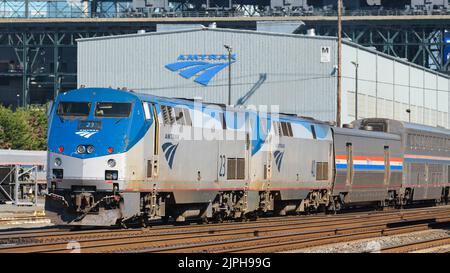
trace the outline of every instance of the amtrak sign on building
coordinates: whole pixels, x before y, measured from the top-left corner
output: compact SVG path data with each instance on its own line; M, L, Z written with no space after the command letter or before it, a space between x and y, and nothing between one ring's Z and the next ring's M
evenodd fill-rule
M236 61L236 54L231 54L231 63L228 59L228 54L182 54L178 56L177 61L176 62L165 65L167 69L173 72L177 72L180 76L186 79L190 79L193 78L195 82L201 85L207 86L212 79L220 72L231 64Z

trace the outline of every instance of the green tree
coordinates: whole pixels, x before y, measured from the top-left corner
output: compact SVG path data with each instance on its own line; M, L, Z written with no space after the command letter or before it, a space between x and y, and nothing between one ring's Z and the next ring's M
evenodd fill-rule
M47 143L46 136L47 138L47 126L46 107L41 107L19 108L13 111L11 109L0 106L0 148L5 149L41 150L45 150Z
M47 146L47 121L46 108L42 107L30 107L26 112L26 119L28 128L31 135L31 150L46 150Z

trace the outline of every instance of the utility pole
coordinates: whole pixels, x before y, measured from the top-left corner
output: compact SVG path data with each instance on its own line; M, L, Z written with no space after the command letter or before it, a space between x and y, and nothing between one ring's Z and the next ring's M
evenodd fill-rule
M358 73L359 63L353 61L351 62L355 67L355 120L358 120Z
M336 119L337 127L341 127L341 99L342 91L341 93L342 83L342 51L342 0L338 0L338 59L337 92L337 114Z
M228 52L228 105L231 105L231 61L232 47L228 45L224 45Z

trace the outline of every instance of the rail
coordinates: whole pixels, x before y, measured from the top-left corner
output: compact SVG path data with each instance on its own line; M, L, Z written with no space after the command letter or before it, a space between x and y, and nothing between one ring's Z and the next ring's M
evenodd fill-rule
M268 252L274 252L320 245L332 242L339 242L395 234L399 234L428 229L434 225L450 222L450 206L444 206L435 208L398 210L369 213L365 212L337 215L324 215L265 218L250 222L237 222L181 226L171 225L155 226L143 229L89 230L78 231L62 230L54 230L30 232L10 232L0 233L0 253L13 252L73 252L71 247L75 244L80 252Z

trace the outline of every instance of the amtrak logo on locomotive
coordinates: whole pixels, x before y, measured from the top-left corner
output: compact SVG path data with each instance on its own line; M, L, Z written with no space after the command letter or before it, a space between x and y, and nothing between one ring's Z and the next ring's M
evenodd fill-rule
M231 54L230 58L231 62L229 62L228 58L228 54L182 54L177 57L177 62L165 65L167 69L173 72L179 72L178 74L184 78L189 79L195 76L194 82L206 86L208 85L212 78L225 68L237 61L236 60L236 54Z
M281 169L282 160L284 155L284 151L280 151L278 150L274 152L274 155L275 161L278 171L282 170Z
M176 144L176 145L170 142L167 142L162 145L162 148L165 154L165 157L167 161L170 168L171 169L172 169L174 156L178 146L178 144Z
M76 134L80 136L85 138L89 138L93 135L97 133L99 131L94 131L82 130L84 131L79 131L74 134Z

